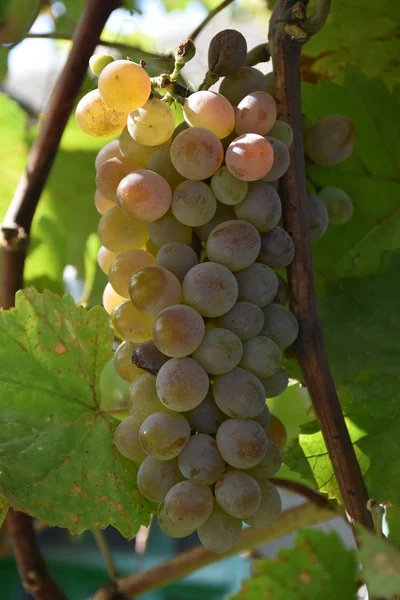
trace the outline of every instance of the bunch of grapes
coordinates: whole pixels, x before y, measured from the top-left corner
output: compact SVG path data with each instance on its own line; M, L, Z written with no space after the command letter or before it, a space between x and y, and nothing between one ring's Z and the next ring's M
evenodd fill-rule
M281 451L269 435L271 419L265 398L281 395L288 385L288 376L283 366L283 351L295 341L299 330L295 316L285 307L288 297L286 281L276 270L287 268L295 255L291 236L280 226L282 209L278 191L279 181L289 166L293 133L289 125L278 120L270 79L253 67L245 66L248 45L240 33L228 30L216 35L210 45L209 66L213 81L223 76L219 94L202 88L182 101L185 121L176 127L170 94L161 97L143 67L128 60L115 60L103 55L92 57L91 68L99 76L98 88L81 99L76 114L78 125L90 135L108 136L119 132L119 138L106 144L96 157L96 208L102 216L97 229L102 246L97 259L109 279L102 298L119 343L113 365L122 379L129 382L128 407L130 415L115 430L115 444L120 454L140 464L136 484L144 497L158 504L157 514L160 527L170 537L185 537L196 530L204 547L222 553L236 544L243 522L253 527L267 527L278 518L282 507L279 493L270 481L282 464ZM331 195L326 192L310 197L311 216L316 197L337 222L344 222ZM307 149L311 157L315 155L322 121L309 129ZM332 145L324 153L325 164L332 163ZM320 227L310 218L312 234Z

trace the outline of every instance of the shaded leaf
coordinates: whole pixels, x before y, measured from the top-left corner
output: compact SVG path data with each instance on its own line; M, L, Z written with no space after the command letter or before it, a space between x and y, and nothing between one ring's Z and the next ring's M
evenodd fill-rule
M2 526L4 523L7 516L9 506L5 499L4 499L0 497L0 528L1 530Z
M363 528L357 527L360 544L360 557L363 568L363 576L368 586L369 595L375 595L380 598L383 597L391 597L396 594L400 594L400 554L396 548L387 542L386 538L378 538L374 535Z

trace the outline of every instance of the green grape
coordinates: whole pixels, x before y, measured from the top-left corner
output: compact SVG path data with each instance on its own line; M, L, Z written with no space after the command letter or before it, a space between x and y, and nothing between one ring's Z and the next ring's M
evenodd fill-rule
M166 513L174 524L185 529L197 528L206 522L211 514L213 506L213 495L209 487L195 483L191 481L183 481L176 484L170 489L165 498L165 505Z
M226 166L222 166L218 170L212 177L210 184L213 191L217 199L222 203L228 205L236 205L244 200L248 191L248 183L237 178L232 175Z
M242 202L234 207L236 218L249 222L260 232L266 232L276 226L281 217L282 211L282 207L279 195L273 187L267 183L259 181L249 184L247 195Z
M118 202L120 207L126 214L139 220L149 222L157 220L166 214L170 207L171 203L172 194L170 186L164 178L151 170L143 169L127 175L120 182L117 189Z
M266 398L273 398L278 396L284 392L288 386L288 374L284 368L280 368L275 374L270 377L261 379L260 380L264 387L265 394Z
M139 168L138 163L134 163L130 160L122 158L111 158L104 162L99 168L96 175L96 185L99 191L104 197L117 204L118 200L117 189L122 179L129 174Z
M151 339L152 335L152 331L153 319L143 314L132 304L130 300L126 300L115 307L111 315L111 319L114 330L121 339L136 343L140 343Z
M122 342L118 347L115 353L114 358L114 363L115 369L121 378L128 382L131 382L143 374L143 370L137 367L132 361L132 357L135 346L132 342Z
M261 135L267 134L275 123L277 115L277 109L275 101L271 95L263 91L255 91L245 96L239 103L235 112L235 129L238 135L249 133L255 133Z
M240 364L241 367L250 371L260 378L265 378L270 377L276 373L282 366L282 355L280 350L276 343L267 337L261 336L257 336L248 340L243 343L243 355Z
M276 295L273 300L274 303L284 305L288 303L289 297L288 285L287 283L283 278L283 277L278 274L277 273L278 283L278 290Z
M97 172L101 166L109 159L114 158L123 159L120 151L119 146L118 140L112 140L103 146L99 151L96 157L95 162L95 168Z
M290 154L288 149L286 145L281 141L274 138L268 135L266 139L267 139L271 145L273 149L273 163L271 168L268 172L263 178L262 181L268 182L277 180L283 176L289 168L290 160Z
M221 455L228 464L238 469L247 469L256 466L262 459L266 453L268 438L262 426L254 420L228 419L221 424L216 435L217 446Z
M296 339L298 334L298 324L295 316L286 308L278 304L271 303L263 309L264 317L264 325L260 335L267 337L275 342L281 350L283 350L291 346Z
M192 430L202 433L213 435L217 432L218 428L227 418L227 417L216 405L210 392L208 392L205 398L198 406L191 410L184 413L190 425Z
M230 73L223 79L219 88L219 92L229 100L233 106L237 106L244 97L253 92L258 91L266 91L267 87L263 73L257 69L245 66L241 66L234 71Z
M209 222L216 212L217 203L214 195L211 189L206 183L199 181L194 181L186 180L177 186L173 194L171 209L176 219L180 222L186 225L195 227L203 225Z
M130 134L127 127L125 126L119 138L119 148L120 154L126 158L134 161L140 165L138 168L145 168L150 157L155 153L163 149L169 149L170 144L169 140L158 146L149 146L138 143Z
M261 491L261 502L259 507L256 512L251 515L251 516L244 519L245 523L251 526L251 527L260 528L266 527L271 525L278 520L282 510L281 499L279 493L274 485L268 481L258 481Z
M171 137L175 127L175 117L172 108L165 102L158 98L151 98L143 105L133 112L128 115L127 127L130 135L141 144L149 146L157 146L164 143Z
M174 524L168 516L166 512L164 504L161 504L158 509L157 518L158 524L160 528L168 537L175 538L182 538L192 534L195 530L194 528L187 530L181 527Z
M89 65L90 69L95 76L99 77L102 71L108 64L112 63L115 59L111 55L102 53L98 53L93 55L89 60Z
M98 233L101 244L109 250L116 252L122 252L127 250L139 248L144 245L147 239L147 229L145 223L128 216L117 206L108 210L101 218L98 227Z
M225 414L232 418L239 419L253 419L262 413L265 405L265 396L263 386L256 376L242 368L234 368L233 370L221 376L215 378L213 388L213 396L216 404Z
M138 109L144 105L150 96L151 88L151 84L150 79L145 69L130 60L116 60L111 63L102 70L98 82L99 93L104 102L113 109L127 113Z
M265 456L259 464L247 471L252 476L259 482L266 482L277 473L282 465L282 454L279 449L272 441L268 440L267 450Z
M245 472L232 469L229 469L216 484L215 489L215 498L220 507L228 514L238 519L243 519L248 518L256 512L260 506L261 502L261 490L260 486L252 476Z
M269 266L259 263L254 263L247 268L241 271L235 275L238 285L239 292L238 297L239 301L249 302L261 308L263 308L272 302L278 290L278 281L275 273Z
M102 303L104 308L109 315L113 312L114 308L119 304L126 301L126 299L115 292L110 283L107 283L104 289L102 299Z
M248 267L256 260L260 251L261 243L259 234L253 225L243 220L231 220L220 224L210 233L206 246L206 252L209 260L222 265L228 268L232 271L239 271Z
M214 217L206 224L202 226L195 228L195 233L198 238L202 241L206 242L212 230L218 225L226 221L235 219L235 214L233 208L229 206L223 204L217 203L217 208Z
M226 329L220 328L208 328L205 332L202 342L193 353L193 358L211 375L221 375L230 371L236 367L240 361L242 354L242 345L240 339L232 332Z
M216 503L214 503L213 511L208 519L197 531L201 544L208 550L212 552L221 553L228 551L235 545L240 536L242 528L242 520L233 517L227 513Z
M310 159L317 164L325 166L330 166L338 164L347 159L352 153L354 149L356 141L355 127L352 121L347 117L340 115L331 115L321 119L310 128L305 139L305 150Z
M261 249L257 261L274 269L286 268L292 261L294 257L294 245L291 237L285 230L277 226L271 230L262 234L261 235Z
M220 316L229 311L237 300L238 290L238 286L234 275L225 267L219 264L212 262L206 262L195 266L186 275L183 282L182 287L184 303L190 306L199 312L202 316L211 318Z
M201 365L191 358L173 358L166 362L161 368L157 376L156 383L157 393L160 400L169 410L182 412L193 409L203 401L208 391L209 385L209 379L207 374Z
M264 75L264 80L265 90L270 94L275 97L275 81L274 74L273 72L269 72Z
M137 486L141 494L149 501L159 503L163 502L167 493L172 487L183 479L182 475L179 469L177 460L161 461L151 456L147 456L140 465L137 475Z
M124 418L127 414L127 399L129 384L123 380L117 371L113 357L106 364L102 370L100 376L99 384L100 396L100 408L105 411L119 409ZM115 413L116 417L119 413Z
M229 146L225 154L225 160L228 170L237 178L244 181L255 181L264 177L270 170L273 164L273 149L269 141L265 138L257 134L251 133L246 133L234 139Z
M107 199L107 198L100 193L99 190L96 190L94 200L95 206L99 214L103 215L110 208L114 206L115 206L115 202L112 200Z
M130 414L135 417L140 424L148 417L155 412L166 412L165 408L160 401L157 394L156 385L156 378L155 376L140 369L141 375L137 377L132 382L129 388L127 401Z
M166 355L175 358L183 358L193 353L199 346L204 338L205 328L204 321L200 314L191 307L179 304L167 307L158 314L153 325L153 340L158 349Z
M232 106L228 100L220 94L206 90L201 90L190 95L185 101L183 109L183 114L186 121L191 127L200 127L211 131L220 139L224 138L232 132L235 122L235 113Z
M191 246L192 238L192 228L179 222L173 215L171 211L168 211L164 216L159 219L148 224L148 233L152 242L157 246L161 247L171 242L180 242Z
M324 187L317 193L324 203L327 209L329 217L329 223L336 225L343 225L352 217L353 211L353 205L351 200L347 194L343 190L333 187Z
M171 242L165 245L157 252L157 265L158 265L170 271L182 282L188 271L198 263L198 258L196 253L191 246L180 242Z
M147 417L140 426L139 434L140 444L146 454L162 461L170 460L177 457L183 449L188 441L190 436L190 427L188 422L183 415L178 413L162 412L156 412Z
M312 241L318 241L325 233L329 223L329 216L327 208L325 204L319 196L315 194L309 193L307 195L307 206L309 225L310 236Z
M113 288L117 293L126 298L129 298L129 283L132 276L139 268L149 265L155 265L155 258L147 251L139 249L134 250L129 250L116 255L109 268L108 273L110 282Z
M83 132L94 137L107 137L116 134L124 127L127 117L126 112L119 112L109 107L100 96L99 91L95 89L86 94L78 103L75 114L77 124Z
M134 417L130 416L121 421L115 431L114 438L114 443L118 451L125 457L134 462L141 462L146 456L139 442L139 431L140 425Z
M221 164L223 159L223 147L221 142L214 133L206 129L198 127L192 127L182 131L176 136L171 145L171 160L176 170L187 179L199 181L210 177L217 171Z
M293 141L293 131L290 125L285 122L280 120L276 120L273 126L268 133L269 136L283 142L286 147L289 149Z
M98 251L97 260L99 267L107 276L111 265L113 261L118 255L118 253L109 250L103 246L101 246Z
M212 39L209 46L208 55L208 66L209 70L221 76L226 76L245 64L247 53L247 43L245 37L238 31L230 29L226 29L217 33Z
M211 485L217 481L222 475L225 469L225 463L218 451L216 442L212 436L201 433L192 436L178 458L179 469L182 474L187 480L204 485Z
M162 148L155 151L149 158L146 165L146 168L159 174L167 181L173 191L174 189L186 179L175 169L171 159L169 146L166 148Z
M150 265L140 269L135 272L130 281L130 295L133 305L143 314L154 317L162 310L168 306L181 303L181 286L179 280L171 273L162 267Z
M263 326L264 318L262 310L254 304L249 302L236 302L230 311L215 320L215 324L219 327L222 327L231 331L236 334L241 341L243 341L259 334Z

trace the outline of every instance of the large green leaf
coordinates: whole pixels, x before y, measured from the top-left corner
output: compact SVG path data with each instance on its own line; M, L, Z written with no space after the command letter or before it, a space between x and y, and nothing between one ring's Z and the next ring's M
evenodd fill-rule
M379 597L392 597L397 594L400 594L400 554L396 548L390 544L383 538L379 538L362 528L358 526L358 535L360 542L360 557L363 568L363 577L367 583L370 596Z
M104 310L97 307L88 312L76 306L70 296L58 297L48 292L41 294L29 288L17 294L15 309L0 313L0 494L15 508L28 513L51 525L70 528L77 533L89 528L113 525L129 538L134 536L139 526L148 522L150 512L149 505L135 487L137 466L121 457L113 445L114 420L101 410L99 404L99 374L110 357L113 337Z
M232 597L232 600L262 600L266 599L281 600L335 600L354 600L356 593L356 575L357 569L355 553L347 549L336 532L326 533L314 530L302 530L297 536L294 548L280 551L276 559L261 559L254 563L254 577L243 583L241 592Z

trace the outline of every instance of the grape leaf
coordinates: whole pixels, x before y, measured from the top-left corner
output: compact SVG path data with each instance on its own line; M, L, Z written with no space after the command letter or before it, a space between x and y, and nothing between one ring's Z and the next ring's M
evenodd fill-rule
M391 597L400 593L400 554L396 548L390 544L383 538L378 538L370 532L359 526L357 527L360 544L360 557L363 568L363 576L368 586L368 591L370 595L380 597Z
M0 363L2 367L0 379L0 494L15 508L32 515L51 525L70 528L75 534L92 527L105 528L110 523L128 538L133 537L140 525L148 523L150 512L149 504L139 493L135 485L137 466L120 456L113 444L115 421L99 408L99 373L110 356L113 336L104 309L97 307L88 312L74 304L73 299L66 295L62 299L48 292L41 294L29 288L16 295L16 308L0 313Z
M4 523L7 516L9 506L7 502L4 499L0 497L0 530Z
M281 550L275 559L260 559L254 563L254 577L245 581L240 592L232 597L232 600L258 600L262 598L270 598L274 600L317 600L354 600L356 592L356 579L357 565L354 551L346 549L337 532L325 533L317 530L305 529L298 533L293 549Z

